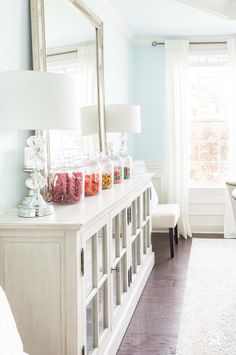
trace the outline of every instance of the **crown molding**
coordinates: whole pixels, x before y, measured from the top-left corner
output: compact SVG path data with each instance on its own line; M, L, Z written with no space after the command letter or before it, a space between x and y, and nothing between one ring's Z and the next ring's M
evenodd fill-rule
M208 0L174 0L189 6L190 6L203 11L209 13L213 15L219 16L223 18L231 20L236 19L236 6L235 2L231 0L227 0L226 4L222 6L222 3L217 5L215 2L215 4Z

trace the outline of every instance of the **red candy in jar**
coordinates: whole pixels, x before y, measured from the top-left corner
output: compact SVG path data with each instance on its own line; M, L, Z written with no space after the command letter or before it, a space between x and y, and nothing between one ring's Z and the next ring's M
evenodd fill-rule
M84 197L84 175L83 170L77 171L75 170L65 171L63 169L59 170L56 170L50 173L49 180L49 196L48 200L56 204L68 204L77 203L81 201Z

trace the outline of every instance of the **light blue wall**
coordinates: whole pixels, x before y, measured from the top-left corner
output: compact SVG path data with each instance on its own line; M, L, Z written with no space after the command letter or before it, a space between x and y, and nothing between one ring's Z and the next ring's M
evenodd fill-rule
M1 1L0 6L0 43L1 47L0 54L0 71L10 70L31 69L30 27L29 10L29 5L28 0L12 0L10 1ZM24 192L24 175L21 170L23 165L23 148L25 145L25 139L29 136L28 132L10 131L0 131L0 213L6 209L15 207L20 201ZM5 117L0 117L1 121Z
M133 77L132 73L133 63L133 47L128 38L123 34L118 29L108 22L104 22L104 57L105 79L105 95L106 103L109 104L130 103L133 99L133 83L132 81Z
M164 160L164 77L164 50L163 46L156 47L152 47L150 42L150 45L135 45L134 48L134 103L141 105L142 133L140 134L135 134L133 141L134 142L133 151L134 159L140 159L144 160L148 163L163 164Z
M105 78L105 98L106 104L123 103L129 103L132 101L133 89L132 81L133 53L133 47L129 39L118 24L116 16L112 8L107 0L87 0L87 4L94 13L96 13L103 22L104 32L104 56Z

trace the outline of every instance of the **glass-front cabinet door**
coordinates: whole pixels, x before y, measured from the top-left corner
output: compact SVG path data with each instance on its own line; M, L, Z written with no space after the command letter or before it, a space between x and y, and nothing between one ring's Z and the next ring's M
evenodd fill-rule
M112 317L114 316L122 303L123 299L128 288L127 263L127 234L128 230L127 223L127 208L119 209L113 211L111 219L112 223L111 230L111 303Z
M105 331L109 328L109 320L108 316L109 312L108 268L108 220L105 219L100 221L90 230L83 234L82 260L83 265L82 269L84 298L83 299L85 304L83 322L87 326L83 326L84 351L87 355L92 354L95 349L99 347L105 335Z
M142 220L141 215L141 196L138 196L137 198L133 200L130 207L131 207L131 267L130 271L131 275L131 281L133 281L133 279L137 273L138 269L142 262L141 235Z
M84 347L84 354L88 355L97 354L97 348L102 349L106 344L107 338L112 330L116 328L121 319L129 298L135 292L137 285L142 277L142 273L149 261L151 254L151 242L150 235L151 229L150 206L150 192L149 188L143 189L138 193L133 195L109 212L109 215L98 221L89 229L82 233L82 251L81 260L84 259L84 266L82 270L83 308L83 324L82 328Z
M150 200L150 195L151 191L150 188L149 188L145 190L142 195L142 213L143 217L142 226L142 233L143 251L143 255L146 255L150 249L151 245L151 219Z
M150 250L151 246L151 235L150 198L150 188L144 190L141 195L134 199L131 203L131 250L131 267L130 271L131 277L131 284L138 273L139 268L142 264L143 260Z

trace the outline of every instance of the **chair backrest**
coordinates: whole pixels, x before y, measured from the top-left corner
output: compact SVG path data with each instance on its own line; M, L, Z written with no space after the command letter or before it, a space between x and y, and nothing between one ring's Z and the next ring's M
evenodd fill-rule
M229 195L230 200L233 212L233 214L236 221L236 200L233 198L232 193L234 189L235 191L236 187L236 182L232 181L227 181L226 184Z
M159 201L159 198L155 188L152 182L151 185L151 208L152 210L156 208L155 207L158 205Z

